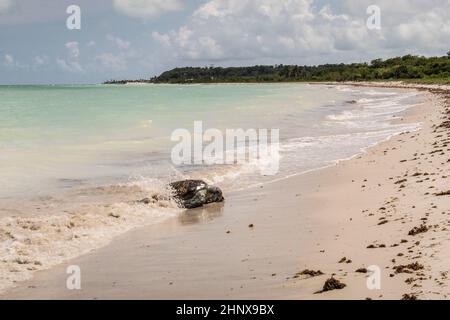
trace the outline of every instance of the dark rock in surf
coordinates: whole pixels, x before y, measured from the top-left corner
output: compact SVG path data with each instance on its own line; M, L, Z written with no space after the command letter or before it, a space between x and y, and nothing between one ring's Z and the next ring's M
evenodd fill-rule
M204 205L217 202L223 202L224 198L222 192L220 188L214 186L210 186L203 181L199 180L185 180L172 183L168 186L173 190L173 194L180 206L187 209L191 209L201 207Z

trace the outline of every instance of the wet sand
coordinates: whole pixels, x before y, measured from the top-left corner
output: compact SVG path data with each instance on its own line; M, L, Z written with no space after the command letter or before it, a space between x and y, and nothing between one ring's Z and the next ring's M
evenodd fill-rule
M249 190L228 194L224 204L188 211L178 217L157 225L135 230L117 238L108 246L49 270L37 272L33 280L24 282L3 294L2 299L367 299L401 299L404 294L421 299L444 299L449 295L447 274L450 270L450 262L448 228L450 221L450 195L445 194L450 188L450 151L450 108L445 104L449 91L432 88L434 94L427 94L427 102L411 110L400 122L423 122L422 130L399 135L368 150L365 154L332 167L308 173ZM82 290L67 290L66 285L66 269L68 265L79 265L82 273ZM381 272L381 290L368 290L366 274L355 270L377 265ZM332 275L347 286L342 289L316 294ZM297 274L305 269L320 270L324 275L312 277Z

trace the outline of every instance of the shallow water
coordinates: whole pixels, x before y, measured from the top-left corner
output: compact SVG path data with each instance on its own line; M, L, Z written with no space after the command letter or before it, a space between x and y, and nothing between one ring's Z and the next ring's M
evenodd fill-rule
M173 166L170 159L170 150L176 144L170 141L170 134L179 127L192 131L194 121L202 120L204 128L231 129L280 129L282 158L280 171L278 177L318 167L335 160L349 157L369 145L410 127L389 124L393 115L406 109L415 102L412 94L383 89L352 89L347 87L315 86L293 84L269 85L198 85L190 86L156 85L134 86L58 86L0 87L0 177L9 183L0 185L0 198L28 195L46 196L78 186L96 186L107 183L124 183L130 178L140 177L152 179L163 178L169 175L183 176L199 169ZM200 171L212 180L234 187L227 179L239 172L244 175L239 177L241 186L259 180L258 168L211 167Z

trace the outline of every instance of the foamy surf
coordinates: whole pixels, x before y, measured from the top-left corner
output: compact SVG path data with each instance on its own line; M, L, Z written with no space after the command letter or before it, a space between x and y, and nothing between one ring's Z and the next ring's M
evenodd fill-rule
M135 194L152 195L152 194L133 183L126 185L103 187L96 190L86 190L81 193L93 193L99 198L102 193L106 196L102 203L90 200L86 202L69 203L69 198L51 200L61 213L56 214L21 217L6 217L0 219L0 292L13 287L17 282L30 279L36 271L47 269L100 248L109 244L114 238L135 228L151 225L178 215L181 211L172 200L159 200L149 204L144 204L134 201L113 202L109 203L104 200L112 196L126 198L131 193ZM33 205L42 205L42 202L38 202ZM160 199L162 193L158 193Z

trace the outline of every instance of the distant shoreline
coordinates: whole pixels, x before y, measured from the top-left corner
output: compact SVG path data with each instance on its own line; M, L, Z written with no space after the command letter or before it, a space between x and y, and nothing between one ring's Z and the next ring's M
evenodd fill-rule
M163 82L141 81L127 81L123 80L117 81L109 81L98 84L78 84L81 85L121 85L144 84L155 84L178 85L193 85L236 84L236 85L241 84L328 84L332 85L347 84L351 84L355 86L359 86L359 84L364 84L368 83L377 84L390 84L388 83L396 84L401 83L405 85L411 84L412 85L446 85L450 84L450 78L448 79L434 79L434 81L430 81L430 79L393 79L372 81L344 81L334 82L326 80L322 81L311 81L307 80L303 81L252 81L242 82L236 81L200 82L193 82L177 83ZM1 86L15 86L13 85L0 85ZM64 84L60 85L64 87Z
M103 84L159 83L182 84L234 83L268 83L327 82L394 81L450 84L450 52L448 56L436 57L429 57L408 55L387 59L375 59L369 63L329 64L309 66L291 65L261 65L238 67L190 67L176 68L164 72L158 76L147 79L137 79L107 80Z

